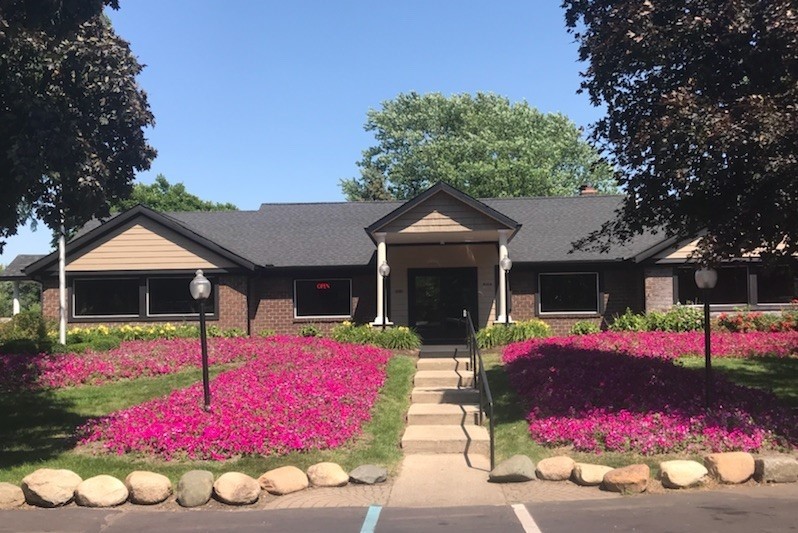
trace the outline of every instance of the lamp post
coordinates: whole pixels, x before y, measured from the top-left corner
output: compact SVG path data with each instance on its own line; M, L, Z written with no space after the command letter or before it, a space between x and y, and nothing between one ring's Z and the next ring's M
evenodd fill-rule
M709 409L713 402L713 388L711 362L710 318L710 304L709 300L710 292L716 285L718 276L717 271L711 268L706 267L696 270L694 275L696 284L702 292L702 297L704 309L705 365L705 408Z
M382 313L382 330L385 330L386 326L387 318L387 285L386 287L387 280L390 274L390 267L384 260L380 265L378 269L379 275L383 278L382 289L383 294L382 297L382 302L383 306Z
M202 358L203 385L204 395L204 411L210 411L210 397L208 359L206 326L204 304L211 294L211 284L209 280L204 277L202 270L197 270L195 276L190 283L190 292L193 299L199 302L200 326L200 334Z
M512 262L508 256L504 256L500 261L500 268L505 271L504 296L504 305L505 323L505 327L509 326L510 311L509 292L509 273L512 267Z

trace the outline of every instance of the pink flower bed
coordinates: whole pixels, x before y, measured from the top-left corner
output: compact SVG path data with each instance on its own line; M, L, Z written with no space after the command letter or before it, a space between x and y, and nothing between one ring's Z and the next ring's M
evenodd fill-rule
M102 352L88 351L82 354L0 355L0 389L32 387L56 388L88 384L97 385L117 380L170 374L192 367L197 367L202 363L199 339L173 339L168 340L128 341L122 343L118 349ZM209 364L226 364L252 359L257 353L262 340L249 338L209 338Z
M553 446L572 446L577 450L598 453L605 451L634 452L647 455L664 453L743 450L756 451L794 447L798 442L798 416L767 392L735 385L715 373L716 408L708 414L703 407L704 373L677 366L671 362L695 341L689 333L604 333L583 337L538 339L508 346L502 355L511 384L529 407L528 422L532 439ZM718 356L773 354L787 357L791 340L770 333L758 337L760 349L756 350L752 334L721 334L713 337L713 354L718 346Z
M160 457L167 460L179 458L222 460L240 455L253 454L269 455L302 450L334 448L341 445L360 432L364 423L370 419L370 411L385 377L385 367L390 355L388 351L374 347L340 344L331 340L311 338L275 337L257 340L258 347L252 360L239 368L222 373L211 382L212 410L206 413L202 408L202 383L195 385L93 421L81 428L82 443L99 442L105 449L118 454L133 452Z

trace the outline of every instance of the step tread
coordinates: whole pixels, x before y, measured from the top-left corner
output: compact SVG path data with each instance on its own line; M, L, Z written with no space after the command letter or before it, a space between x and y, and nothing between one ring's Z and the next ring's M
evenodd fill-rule
M475 404L443 404L421 403L417 403L410 406L408 413L420 415L425 414L467 414L478 413L480 408Z
M489 441L489 435L488 431L485 427L479 426L441 425L413 425L407 427L401 442L412 441L455 441L459 442L472 441Z

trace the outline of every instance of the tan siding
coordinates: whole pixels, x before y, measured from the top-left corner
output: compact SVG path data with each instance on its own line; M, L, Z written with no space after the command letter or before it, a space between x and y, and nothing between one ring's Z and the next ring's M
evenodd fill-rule
M451 232L507 229L502 225L491 218L444 193L439 193L386 225L381 231L407 233Z
M687 261L691 254L696 250L699 238L689 241L684 241L680 243L675 248L669 248L660 253L655 256L655 260L665 262L682 262Z
M88 248L71 257L65 270L72 272L150 270L168 270L206 268L226 268L235 266L232 262L212 252L169 229L148 219L141 219L129 223L110 235L103 237Z

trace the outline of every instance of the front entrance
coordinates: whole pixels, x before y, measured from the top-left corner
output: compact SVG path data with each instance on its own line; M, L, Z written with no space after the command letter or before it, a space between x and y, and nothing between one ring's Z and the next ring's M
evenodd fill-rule
M465 336L465 324L463 320L463 309L469 309L475 323L479 324L478 319L477 268L429 268L427 269L408 269L409 305L409 322L411 327L415 328L425 343L432 344L463 343Z

